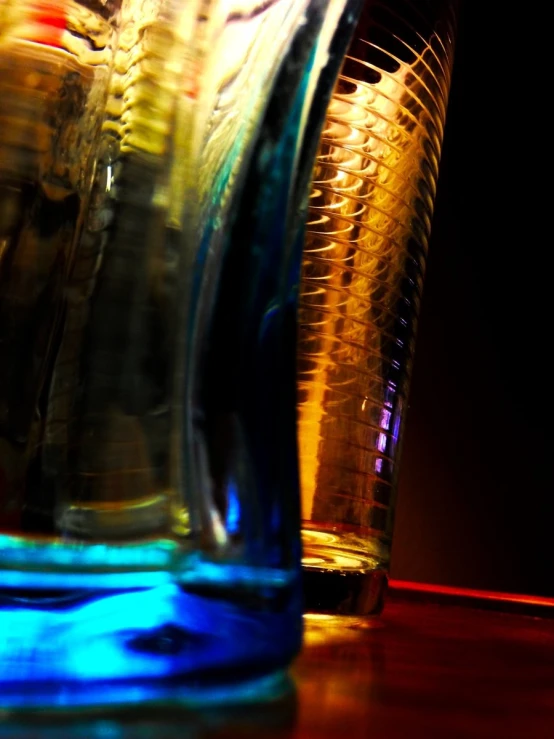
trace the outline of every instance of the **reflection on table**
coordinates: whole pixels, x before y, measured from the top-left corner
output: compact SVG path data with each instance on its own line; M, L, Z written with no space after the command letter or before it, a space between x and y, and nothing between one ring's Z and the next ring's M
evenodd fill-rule
M245 739L265 737L276 739L356 739L455 738L550 739L554 734L554 600L518 597L422 586L418 588L399 583L392 590L382 617L370 619L307 615L305 646L293 669L293 680L274 701L227 708L209 707L197 713L161 705L151 708L87 717L80 713L60 719L39 714L0 721L0 739Z

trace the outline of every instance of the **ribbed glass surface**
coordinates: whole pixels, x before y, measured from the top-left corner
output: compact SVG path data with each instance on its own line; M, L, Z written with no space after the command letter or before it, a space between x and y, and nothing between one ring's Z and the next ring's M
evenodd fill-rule
M313 178L302 269L298 374L299 392L299 436L306 567L353 571L385 567L388 563L399 446L409 381L438 170L453 54L453 12L448 3L392 0L385 2L367 2L334 90L318 152Z

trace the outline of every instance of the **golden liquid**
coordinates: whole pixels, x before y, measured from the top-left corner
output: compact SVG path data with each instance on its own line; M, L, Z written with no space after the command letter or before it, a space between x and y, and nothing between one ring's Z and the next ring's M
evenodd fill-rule
M47 388L64 312L65 283L74 263L76 246L88 200L93 171L93 154L97 142L110 72L110 43L114 34L107 8L101 16L84 4L68 1L49 4L3 2L0 16L0 242L0 527L19 527L24 496L44 424Z
M400 21L409 3L387 3L393 14L379 4L367 3L333 93L316 160L303 258L299 321L299 438L305 555L304 564L312 567L350 569L387 565L388 560L399 442L408 386L433 203L452 58L451 25L421 23L426 43L409 24Z
M41 5L31 2L11 3L0 17L0 94L5 102L0 115L0 341L4 350L0 371L0 531L53 533L55 528L71 535L95 536L99 531L111 536L158 529L168 519L164 452L151 448L138 418L145 407L154 406L149 430L167 441L167 414L160 398L166 388L159 367L167 302L160 202L151 203L151 190L164 166L178 70L171 67L182 47L175 41L180 29L160 12L163 0L59 0ZM140 352L153 355L149 368L157 383L136 376L133 360L147 364ZM114 230L118 197L131 205L119 208L120 232ZM125 156L132 160L120 182ZM122 394L128 407L120 408Z
M193 401L184 398L186 374L193 376L188 357L201 364L188 332L194 319L193 341L205 341L220 284L218 277L233 202L254 149L268 97L309 1L215 3L208 11L201 3L169 0L31 0L0 5L0 167L0 531L93 539L128 539L147 535L189 537L193 524L211 546L227 544L224 510L227 496L209 482L207 431L182 420ZM245 465L245 453L234 454L227 443L220 457L237 457L237 467ZM204 281L191 301L193 272ZM228 425L241 447L243 434L232 420ZM202 254L204 234L213 240L206 255ZM220 474L219 487L227 486L227 471Z

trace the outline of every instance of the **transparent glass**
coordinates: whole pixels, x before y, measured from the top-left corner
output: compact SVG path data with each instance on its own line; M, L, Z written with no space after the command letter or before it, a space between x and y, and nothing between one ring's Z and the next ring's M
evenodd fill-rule
M318 0L231 1L215 0L4 0L0 1L0 603L0 706L15 708L141 701L165 696L159 681L181 679L173 697L192 702L227 696L253 693L274 689L301 641L299 508L295 418L296 276L299 272L303 199L307 196L312 149L356 16L357 2Z
M313 178L302 267L299 323L298 400L304 558L303 562L308 608L367 614L381 610L389 560L400 444L409 383L453 57L455 3L436 1L385 0L366 2L333 93L319 147Z

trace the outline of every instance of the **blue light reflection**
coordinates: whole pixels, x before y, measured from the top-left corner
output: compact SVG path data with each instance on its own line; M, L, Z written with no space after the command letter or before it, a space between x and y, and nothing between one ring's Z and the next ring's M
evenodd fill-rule
M157 587L119 592L76 591L72 597L56 601L48 596L47 607L36 596L32 599L10 594L5 589L0 597L0 707L39 705L42 700L51 707L141 701L173 693L175 698L196 703L238 695L246 684L236 684L236 676L244 666L249 668L251 692L261 673L267 677L282 670L299 647L300 629L291 631L291 609L275 612L266 608L251 608L185 592L178 584L165 584ZM172 687L157 685L156 680L181 679ZM201 684L211 674L220 675L218 683L208 682L208 690ZM221 678L228 670L227 682Z

